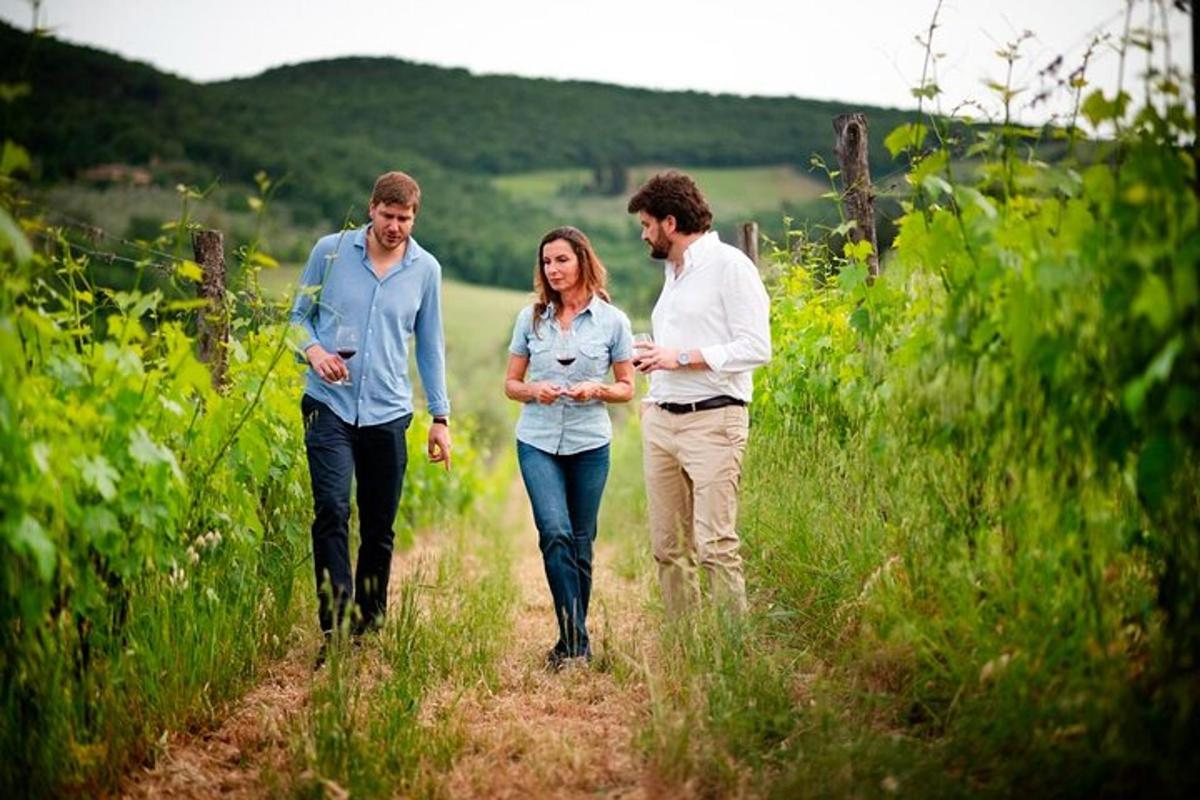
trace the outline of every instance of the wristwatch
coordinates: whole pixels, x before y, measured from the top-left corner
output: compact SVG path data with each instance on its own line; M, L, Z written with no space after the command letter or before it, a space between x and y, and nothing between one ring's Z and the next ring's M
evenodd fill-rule
M442 416L435 416L432 420L432 424L440 424L449 427L449 421L448 417Z
M682 367L686 367L690 365L691 361L690 356L688 351L684 350L685 351L680 351L677 357L678 364Z

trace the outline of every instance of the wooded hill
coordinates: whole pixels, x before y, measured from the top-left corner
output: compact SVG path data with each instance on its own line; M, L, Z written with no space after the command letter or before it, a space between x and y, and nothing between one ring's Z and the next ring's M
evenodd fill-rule
M832 119L845 105L796 99L649 91L596 83L490 76L384 58L347 58L280 67L246 79L199 85L102 51L29 34L0 23L0 83L29 85L29 93L0 105L0 131L33 152L37 182L71 181L92 165L111 163L148 166L156 183L249 183L257 171L287 178L277 198L288 205L298 225L337 227L346 219L361 220L372 179L385 169L402 168L419 178L426 193L418 237L440 257L449 274L481 283L527 288L537 239L549 227L569 221L495 189L493 176L551 168L584 167L605 175L632 165L736 166L792 163L806 168L814 152L832 161ZM913 113L871 108L873 170L894 171L881 139Z

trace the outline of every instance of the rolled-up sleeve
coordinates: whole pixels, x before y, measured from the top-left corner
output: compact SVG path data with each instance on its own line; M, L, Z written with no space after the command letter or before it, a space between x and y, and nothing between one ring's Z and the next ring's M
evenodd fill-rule
M610 344L611 360L614 364L630 360L633 356L631 324L627 316L621 311L614 309L615 315L613 337Z
M726 266L722 284L721 299L731 337L729 342L703 347L701 353L709 368L717 372L744 372L767 363L771 357L771 344L768 296L753 264L747 260Z
M528 358L530 354L528 343L531 328L532 310L530 306L526 306L517 316L509 346L509 352L513 355Z

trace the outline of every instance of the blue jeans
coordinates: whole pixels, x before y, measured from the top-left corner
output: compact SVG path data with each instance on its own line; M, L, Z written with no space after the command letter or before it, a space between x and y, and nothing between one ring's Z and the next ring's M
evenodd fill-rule
M586 620L591 591L593 546L597 531L597 517L610 463L609 445L570 455L554 455L518 440L517 450L520 469L531 502L546 574L558 621L559 639L554 648L558 654L569 657L591 655Z
M373 426L356 426L345 423L328 406L305 394L301 403L305 428L305 440L314 504L314 519L312 527L313 555L319 602L318 615L321 630L328 635L343 622L351 600L359 612L354 628L362 630L379 623L385 612L394 537L393 527L400 499L407 462L406 431L413 417L410 413L390 422ZM352 584L349 551L350 490L352 477L356 479L361 541Z

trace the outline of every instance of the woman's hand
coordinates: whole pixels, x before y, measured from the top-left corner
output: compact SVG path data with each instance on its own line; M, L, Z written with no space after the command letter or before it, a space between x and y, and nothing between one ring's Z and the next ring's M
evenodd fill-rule
M505 383L505 393L508 398L522 403L535 402L546 405L553 404L563 393L563 388L549 381L537 382L528 382L524 380L529 361L529 357L510 354Z
M603 399L603 393L604 387L601 383L590 381L584 381L572 385L568 388L564 392L567 397L579 402L584 402L594 399Z
M527 384L529 390L531 391L533 400L541 404L548 405L553 403L565 392L561 387L551 382L544 381Z

